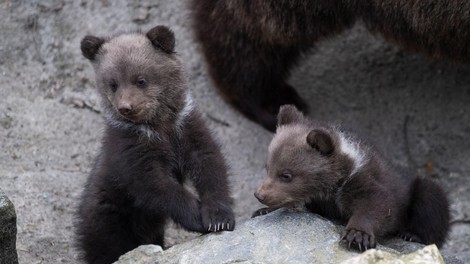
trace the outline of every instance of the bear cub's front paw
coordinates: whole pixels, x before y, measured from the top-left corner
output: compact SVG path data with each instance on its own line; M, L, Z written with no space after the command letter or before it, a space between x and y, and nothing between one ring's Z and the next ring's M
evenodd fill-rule
M222 204L211 204L213 205L206 204L201 207L201 211L202 221L204 228L208 232L233 231L235 226L235 220L233 212L230 206Z
M422 239L418 236L412 233L413 232L405 231L400 231L398 235L399 237L406 241L420 243L424 243Z
M353 245L357 247L360 251L364 251L370 248L375 248L376 246L376 240L374 234L369 234L363 231L352 228L346 228L343 232L341 237L341 241L345 241L350 249L352 244Z

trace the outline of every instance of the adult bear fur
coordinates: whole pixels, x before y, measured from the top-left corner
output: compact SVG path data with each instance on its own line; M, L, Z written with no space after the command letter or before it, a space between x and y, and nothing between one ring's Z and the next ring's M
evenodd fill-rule
M293 105L281 107L279 114L279 125L276 133L268 148L267 175L255 193L256 198L269 207L258 210L253 216L267 213L275 208L304 206L310 211L343 222L346 226L342 237L349 245L354 244L363 250L375 247L377 239L396 234L407 240L427 244L435 244L440 247L445 241L449 228L449 206L447 198L442 188L429 178L421 178L399 172L370 146L336 127L326 126L306 118Z
M157 26L144 34L132 33L109 37L86 36L81 43L82 54L92 62L95 71L97 88L102 100L106 126L100 151L84 189L78 211L76 229L78 246L86 263L113 263L121 255L143 244L155 244L164 246L164 227L169 218L187 230L203 233L234 229L235 224L225 162L218 145L207 128L201 115L195 107L186 85L182 63L174 51L175 37L167 27ZM190 180L197 191L196 195L188 191L183 184Z
M423 53L435 58L445 58L468 64L470 59L470 2L466 0L433 1L417 0L352 1L336 0L284 0L278 1L192 0L192 4L195 34L200 43L207 62L210 75L224 98L246 116L274 132L276 123L276 113L282 104L293 104L303 111L307 111L306 105L293 88L286 83L291 69L297 62L301 54L314 46L317 41L337 34L353 26L356 21L362 21L371 32L381 34L387 39L409 50Z

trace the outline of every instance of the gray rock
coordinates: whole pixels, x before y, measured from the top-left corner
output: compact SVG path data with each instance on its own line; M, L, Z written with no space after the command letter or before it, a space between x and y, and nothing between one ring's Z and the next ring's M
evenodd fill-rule
M438 249L436 245L430 245L409 254L404 254L400 255L386 252L381 250L372 249L367 251L360 255L349 259L340 264L359 264L366 263L389 264L424 263L428 263L445 264L444 260Z
M122 256L116 263L120 264L129 263L182 263L186 264L193 263L249 263L253 264L264 263L339 263L361 255L358 251L348 249L343 243L339 243L340 233L344 227L335 224L328 220L314 214L302 212L293 212L281 209L267 215L254 218L239 224L233 232L226 232L204 235L182 244L176 245L163 252L159 246L151 245L142 246ZM383 245L378 245L375 251L367 251L363 258L369 258L386 255L397 258L397 254L413 252L422 249L423 245L393 239L388 241ZM426 259L437 259L442 258L438 250L431 247L414 254L422 256L424 251L430 254L424 254ZM446 258L446 263L463 263L456 259ZM441 262L422 262L426 263L443 263ZM408 256L402 259L412 258Z
M4 193L0 189L0 263L5 264L9 264L18 263L16 248L16 235L17 231L16 226L16 216L15 209L13 204Z
M119 263L124 264L145 263L154 263L156 262L151 260L157 256L163 253L163 249L160 246L156 245L143 245L132 251L127 254L124 255L119 258Z

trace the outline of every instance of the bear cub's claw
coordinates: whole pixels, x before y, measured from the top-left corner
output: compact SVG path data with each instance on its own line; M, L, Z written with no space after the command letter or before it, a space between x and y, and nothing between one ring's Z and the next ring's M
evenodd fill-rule
M367 234L367 233L360 230L352 229L347 229L342 233L341 240L341 241L345 241L348 245L349 248L351 248L351 245L356 246L359 250L360 251L364 251L376 247L376 240L374 235L372 234Z
M206 233L211 232L229 231L233 231L235 226L235 222L234 215L232 211L229 206L221 205L216 206L204 206L201 208L202 222L204 228Z
M265 207L267 208L261 208L257 210L253 213L251 218L253 218L259 216L265 215L277 209L278 208L271 208Z
M422 239L418 236L408 231L402 231L397 235L401 238L406 241L410 242L423 243Z

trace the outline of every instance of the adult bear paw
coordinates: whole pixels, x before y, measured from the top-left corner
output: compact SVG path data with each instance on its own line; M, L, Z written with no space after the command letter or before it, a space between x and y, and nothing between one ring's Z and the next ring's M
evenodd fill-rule
M233 231L235 226L235 220L233 212L229 205L225 205L220 203L212 203L210 204L203 204L201 208L201 212L203 227L208 232Z
M274 132L276 130L277 116L279 109L282 105L291 104L295 105L297 109L304 113L308 113L308 106L302 98L298 94L295 89L285 82L282 82L276 86L270 87L270 94L264 94L262 99L260 105L250 105L253 107L249 108L252 113L247 114L250 118L251 115L254 121L260 124L267 129Z

